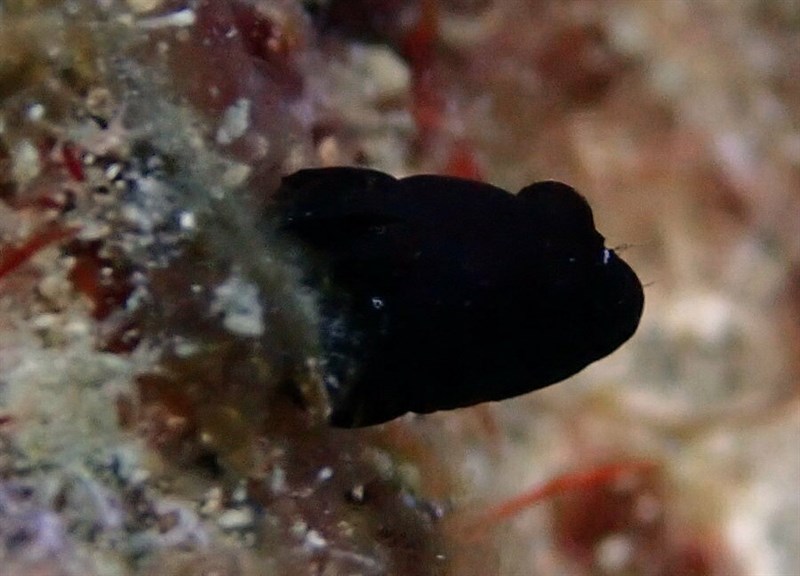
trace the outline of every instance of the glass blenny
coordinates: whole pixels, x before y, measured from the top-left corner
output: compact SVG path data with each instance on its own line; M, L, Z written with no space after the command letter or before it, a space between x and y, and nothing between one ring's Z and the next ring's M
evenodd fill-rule
M604 238L595 228L591 209L586 200L569 185L553 181L536 182L513 194L489 184L444 176L422 175L398 179L379 171L352 167L304 169L284 178L276 196L279 232L300 243L310 263L305 281L320 293L325 380L332 404L331 425L355 428L384 422L408 412L425 413L509 398L559 382L617 349L634 334L644 308L642 285L631 267L604 245Z

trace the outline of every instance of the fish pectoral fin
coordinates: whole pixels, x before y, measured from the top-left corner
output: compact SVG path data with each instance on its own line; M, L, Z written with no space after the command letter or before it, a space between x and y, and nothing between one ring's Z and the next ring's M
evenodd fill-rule
M290 217L281 225L281 229L298 237L302 240L314 244L335 244L354 240L371 235L379 236L383 234L388 227L399 222L399 218L383 214L365 213L345 213L337 215L328 213L323 216L314 215Z
M401 220L397 199L397 180L391 176L372 170L341 167L337 168L302 170L283 179L276 196L282 216L280 228L310 242L339 242L372 234L382 234L384 228Z

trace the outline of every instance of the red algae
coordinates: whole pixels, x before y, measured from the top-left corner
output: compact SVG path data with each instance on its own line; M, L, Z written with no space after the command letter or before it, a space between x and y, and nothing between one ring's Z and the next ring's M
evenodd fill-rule
M89 298L92 302L93 314L96 319L101 320L107 318L113 311L121 308L131 294L133 289L130 280L131 271L127 271L113 265L113 259L101 257L102 243L98 241L89 242L75 241L65 248L67 253L75 260L68 277L76 290Z
M656 463L648 462L621 462L589 469L588 471L566 474L553 478L541 486L530 490L486 510L466 528L468 533L474 533L479 530L485 532L495 525L523 512L527 507L575 492L582 495L589 494L596 490L601 490L628 475L639 476L654 468ZM591 515L601 507L581 508L580 512L584 511ZM580 520L573 523L577 526L588 528L587 523ZM567 535L566 540L571 543L579 539ZM608 520L607 516L600 514L598 517Z
M477 157L473 146L463 140L455 142L443 171L445 175L474 180L483 180L482 176L484 171Z
M598 103L606 94L625 69L625 60L622 55L615 52L603 27L596 23L582 26L578 25L566 25L561 29L557 29L543 39L543 49L537 52L535 65L545 84L554 92L553 97L559 101L580 106Z
M70 176L74 180L80 182L85 181L86 177L84 170L80 152L74 144L68 142L62 143L61 152L64 165Z
M31 258L37 252L48 246L69 238L77 233L77 229L71 228L64 228L57 226L53 226L48 229L37 233L20 245L16 246L5 246L0 257L0 278L12 272Z
M599 482L554 499L553 526L554 543L562 553L574 559L589 573L594 571L615 572L629 571L664 576L676 576L680 574L710 575L744 573L736 565L730 550L720 543L722 538L707 533L707 527L696 525L676 511L670 509L670 498L662 471L652 469L650 473L632 471L630 476L619 476L615 482Z
M233 1L229 2L202 1L192 11L194 23L189 34L177 35L170 29L153 31L149 40L137 49L146 51L146 59L156 66L167 66L173 88L192 105L193 110L207 119L214 139L235 157L248 162L258 162L270 165L287 152L288 134L298 134L300 126L289 112L290 103L300 99L303 89L302 65L307 44L308 24L299 7L293 2L282 3Z

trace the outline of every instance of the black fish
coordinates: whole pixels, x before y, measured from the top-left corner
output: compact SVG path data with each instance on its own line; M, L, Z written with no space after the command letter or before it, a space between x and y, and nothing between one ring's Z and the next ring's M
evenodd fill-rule
M442 176L424 175L398 179L374 170L342 167L302 170L284 178L276 197L280 231L301 241L312 264L306 280L321 294L326 381L332 404L332 425L352 428L381 423L408 412L427 413L513 397L561 381L615 350L635 333L642 312L644 298L641 284L632 269L604 244L604 238L595 229L590 205L573 188L555 181L537 182L513 195L489 184Z

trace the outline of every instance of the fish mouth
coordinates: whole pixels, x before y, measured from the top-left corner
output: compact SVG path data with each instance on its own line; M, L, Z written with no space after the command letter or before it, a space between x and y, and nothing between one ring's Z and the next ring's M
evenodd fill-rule
M602 264L600 293L593 303L594 312L597 316L599 328L605 332L607 344L601 352L605 355L616 349L633 336L639 325L644 309L644 293L642 285L634 270L612 250L606 248Z

